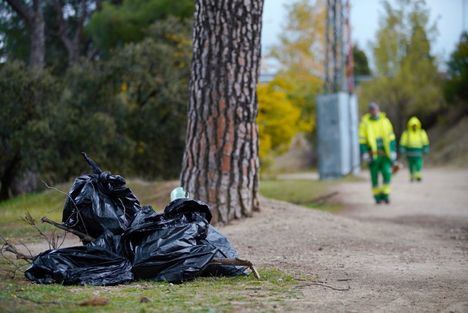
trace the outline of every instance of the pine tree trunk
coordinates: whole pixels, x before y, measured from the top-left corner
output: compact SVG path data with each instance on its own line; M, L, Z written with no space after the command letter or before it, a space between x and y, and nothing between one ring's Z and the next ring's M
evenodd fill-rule
M256 86L258 78L261 49L260 43L263 0L197 0L193 36L193 50L186 144L181 175L181 184L194 198L207 202L211 208L213 216L213 223L224 223L246 216L251 216L253 211L259 210L258 197L258 176L259 172L258 149L258 129L256 124L257 108Z

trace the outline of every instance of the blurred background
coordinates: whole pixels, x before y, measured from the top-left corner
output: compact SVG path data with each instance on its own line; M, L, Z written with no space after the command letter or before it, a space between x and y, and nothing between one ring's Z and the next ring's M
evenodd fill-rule
M67 181L87 170L79 152L86 151L106 169L126 176L152 180L174 179L178 177L184 148L191 52L191 28L194 0L66 0L48 1L1 0L0 9L0 201L19 194L45 188L41 180L54 184ZM467 0L428 1L404 0L382 1L350 1L355 83L361 115L371 100L378 102L393 122L398 137L403 130L409 116L416 115L421 119L433 143L430 164L465 166L468 161L468 140L463 136L468 130L468 67ZM316 96L323 92L324 75L326 0L265 0L264 14L262 71L258 88L261 171L264 176L285 172L309 170L316 165L317 155L314 147L316 128Z

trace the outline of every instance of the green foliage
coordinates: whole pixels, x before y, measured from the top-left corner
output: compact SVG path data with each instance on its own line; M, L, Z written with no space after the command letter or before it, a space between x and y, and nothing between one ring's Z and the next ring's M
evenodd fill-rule
M368 62L368 60L367 56L363 50L358 47L360 46L354 45L353 48L352 52L353 54L354 66L353 70L355 77L364 76L369 76L371 73Z
M87 27L88 33L96 46L105 56L114 48L121 47L126 43L141 41L145 36L148 27L156 21L165 19L171 16L175 16L183 20L192 17L194 9L194 1L192 0L125 0L120 3L115 5L110 2L104 2L101 10L93 15L91 20Z
M8 58L10 56L14 56L14 59L21 60L25 62L29 59L29 40L27 27L22 19L17 16L17 15L5 1L0 1L0 60Z
M189 61L190 54L189 27L188 23L181 24L174 17L165 21L156 23L151 27L147 38L142 42L129 44L119 50L108 60L82 64L69 70L65 78L68 87L61 97L61 117L57 124L57 138L60 148L56 156L63 160L65 172L60 175L61 180L76 176L77 170L85 167L79 152L85 150L107 169L149 178L164 177L176 177L180 165L185 136L185 126Z
M26 169L42 170L42 161L48 156L47 147L53 135L51 130L54 121L52 117L57 107L56 96L60 87L56 80L46 71L40 71L28 70L24 64L17 61L0 65L0 102L2 106L0 113L0 149L0 181L2 193L0 197L4 198L8 197L13 179Z
M184 147L190 55L191 55L190 24L171 17L163 21L156 22L147 29L146 38L142 42L128 44L116 50L108 60L84 61L70 68L60 77L54 77L48 71L36 72L29 70L24 64L12 62L0 65L0 102L2 106L0 116L4 122L0 124L1 151L0 156L0 185L9 190L3 194L11 193L12 178L18 177L27 171L32 171L50 183L62 182L78 175L88 169L79 152L86 151L106 169L126 175L137 175L144 178L165 178L178 176Z
M149 31L150 37L140 43L128 45L112 58L109 62L113 72L117 73L122 87L119 96L120 100L130 109L128 118L129 122L126 132L135 143L136 147L133 161L136 174L145 178L166 177L174 177L178 175L184 149L185 137L186 105L188 101L188 84L191 47L189 38L190 26L187 22L181 24L176 18L171 18L164 22L158 22L151 27Z
M377 33L377 40L374 47L374 57L376 64L376 76L373 80L363 83L360 96L361 104L365 105L371 101L378 102L394 122L397 133L401 133L409 116L413 115L426 116L439 109L444 104L441 89L441 78L438 72L435 58L430 54L430 36L434 36L437 28L428 24L429 13L423 1L417 2L412 2L408 0L399 0L399 8L393 8L388 2L384 2L385 14L382 19L380 28Z
M455 103L463 103L465 106L468 105L468 33L464 32L461 36L458 44L455 50L451 55L450 59L448 62L448 69L447 71L448 77L444 87L445 96L448 102Z

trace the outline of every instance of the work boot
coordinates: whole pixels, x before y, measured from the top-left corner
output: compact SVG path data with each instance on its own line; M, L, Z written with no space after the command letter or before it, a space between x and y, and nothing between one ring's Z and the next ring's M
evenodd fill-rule
M381 199L382 199L382 203L383 202L386 204L390 204L390 199L388 194L382 194Z
M376 195L374 196L375 204L376 204L378 205L382 203L382 199L381 199L380 195Z

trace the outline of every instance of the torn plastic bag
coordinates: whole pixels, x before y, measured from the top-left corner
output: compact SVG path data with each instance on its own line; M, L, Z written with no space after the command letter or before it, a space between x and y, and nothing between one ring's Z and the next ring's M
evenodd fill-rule
M83 153L85 159L93 170L93 174L84 175L76 178L68 194L63 211L62 221L66 226L96 238L107 232L110 232L115 235L121 234L125 231L132 220L134 215L140 210L140 203L131 191L126 185L125 179L118 175L113 175L107 172L103 172L94 161L90 159Z
M35 258L31 266L26 270L25 275L28 279L43 284L58 283L66 285L114 285L129 282L133 280L133 275L131 271L132 266L130 261L105 249L92 247L80 246L53 250L49 250L42 253Z

